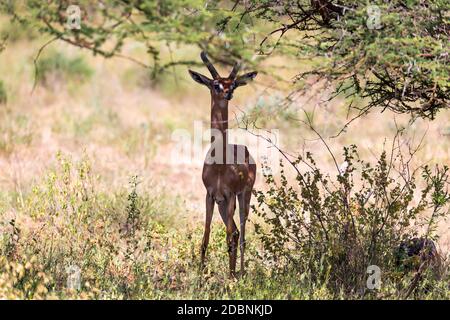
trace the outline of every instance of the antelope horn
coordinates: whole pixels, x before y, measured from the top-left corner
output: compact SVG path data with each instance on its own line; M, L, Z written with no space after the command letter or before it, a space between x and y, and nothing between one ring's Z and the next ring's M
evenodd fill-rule
M230 79L235 79L240 68L241 67L239 63L235 63L231 72L229 76Z
M219 78L219 75L215 68L209 60L205 52L203 50L200 55L202 60L210 72L213 78L215 79Z

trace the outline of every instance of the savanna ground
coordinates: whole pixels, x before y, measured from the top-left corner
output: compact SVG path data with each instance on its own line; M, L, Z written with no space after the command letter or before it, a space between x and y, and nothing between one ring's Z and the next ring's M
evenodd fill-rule
M201 161L177 163L172 160L172 151L176 143L172 137L175 130L184 129L193 134L194 121L202 121L204 128L209 126L210 98L207 90L193 83L183 65L152 81L146 69L126 59L94 57L88 52L57 42L46 47L38 61L41 72L35 80L34 58L45 40L18 32L17 39L12 38L0 56L0 79L7 98L0 106L0 235L2 255L0 259L0 298L72 298L141 299L199 298L304 299L353 298L353 293L330 291L326 282L314 281L310 275L275 271L274 265L264 260L263 246L253 225L262 219L251 212L247 235L247 275L238 279L229 279L225 230L216 208L206 270L199 272L199 256L204 220L204 188L201 181ZM230 105L230 115L257 114L262 118L260 126L266 129L280 129L281 149L294 152L311 151L323 171L335 174L333 160L323 144L311 130L295 119L304 119L306 113L336 155L338 163L343 162L342 147L357 143L360 157L375 164L383 150L388 150L398 129L405 128L402 139L420 147L414 159L414 164L450 164L450 113L442 111L434 121L416 120L411 125L409 116L373 112L353 122L346 131L333 138L350 118L339 101L325 102L328 93L312 90L298 99L287 109L277 110L276 97L287 94L272 78L260 75L253 84L238 90ZM450 239L449 224L444 220L438 225L438 249L444 260L449 251ZM420 298L449 298L448 282L444 279L421 293ZM188 47L173 47L170 53L162 43L161 49L165 58L171 55L198 59L198 49ZM371 298L397 298L396 286L384 282L381 289L364 296ZM279 77L291 79L289 63L301 68L301 63L274 58L266 62L280 66ZM69 288L67 282L74 267L80 269L81 281L80 288ZM145 54L145 47L129 42L123 52L136 57ZM262 176L258 175L255 189L267 190ZM261 159L257 159L258 169L261 173ZM286 168L288 177L295 175Z

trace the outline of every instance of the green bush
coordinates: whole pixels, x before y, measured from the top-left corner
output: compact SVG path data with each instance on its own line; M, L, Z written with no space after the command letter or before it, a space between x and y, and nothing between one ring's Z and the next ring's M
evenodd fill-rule
M310 153L290 163L296 171L296 187L289 185L282 162L281 179L278 183L268 168L264 169L268 191L256 191L257 204L254 209L264 222L255 225L264 246L261 257L264 261L269 261L277 272L307 275L313 284L326 284L327 290L336 297L343 294L347 297L379 297L387 294L402 298L408 295L409 288L416 289L427 283L435 283L439 278L448 277L435 265L420 272L420 282L414 283L410 273L402 273L396 263L396 252L403 241L408 241L417 236L437 241L436 225L448 213L450 200L448 189L448 167L436 167L434 171L427 167L421 168L422 174L410 168L408 158L395 148L390 154L384 151L375 166L360 160L355 145L344 149L344 158L347 168L342 170L336 162L337 174L334 178L320 170ZM381 269L383 289L379 292L367 290L366 283L368 277L367 268L374 264ZM395 293L387 292L390 287L396 288Z
M169 203L155 189L151 195L143 197L138 194L138 177L133 177L130 182L130 188L114 193L100 190L98 177L92 172L90 161L86 156L75 162L68 156L58 153L58 165L46 175L45 179L31 187L30 191L25 193L23 203L14 208L18 213L18 220L9 220L1 216L0 227L0 255L5 258L0 259L0 272L6 276L0 278L0 298L142 298L154 295L155 288L166 289L161 295L168 295L176 277L184 277L188 273L196 274L192 261L196 261L188 247L185 237L169 231L161 224L168 221L173 213L177 211L173 199ZM74 290L66 287L69 266L77 266L81 272L80 290ZM28 269L30 274L40 275L34 280L26 274L19 273ZM178 240L181 244L176 248L172 247ZM173 259L168 260L169 255L174 255ZM178 255L182 256L183 260L177 259ZM32 224L23 223L24 219ZM200 238L200 229L196 232Z
M4 82L0 80L0 104L6 104L7 100L7 94L6 89L4 85Z
M29 41L33 40L37 38L39 33L36 29L31 27L29 23L25 22L21 23L17 22L5 23L0 32L0 38L7 39L8 42L17 42L23 40Z
M83 82L89 79L93 75L93 70L81 56L77 56L72 58L68 57L63 53L58 51L50 51L47 55L39 59L37 65L37 80L44 85L50 85L54 81L65 81L74 80L79 82Z

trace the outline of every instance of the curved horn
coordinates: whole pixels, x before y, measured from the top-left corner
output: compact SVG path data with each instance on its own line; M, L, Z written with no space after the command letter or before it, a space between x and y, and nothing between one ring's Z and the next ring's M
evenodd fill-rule
M238 73L241 66L239 63L235 63L235 65L234 65L232 70L229 76L230 79L235 79L237 75L237 73Z
M205 52L203 50L200 55L202 60L210 72L213 78L215 79L219 78L219 75L215 68L209 60Z

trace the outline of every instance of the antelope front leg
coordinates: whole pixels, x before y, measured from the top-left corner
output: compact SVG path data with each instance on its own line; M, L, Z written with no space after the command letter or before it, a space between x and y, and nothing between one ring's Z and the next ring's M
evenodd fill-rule
M244 257L245 249L245 235L246 221L248 217L249 213L250 205L251 191L246 191L238 196L239 203L240 225L240 236L239 240L240 244L240 251L241 275L245 275L245 261Z
M208 193L206 196L206 201L205 199L206 207L206 211L205 228L204 233L201 250L201 269L203 270L205 263L205 261L206 251L209 243L210 229L213 214L214 206L214 200L212 196Z
M229 255L229 262L230 276L235 278L235 272L237 256L237 245L238 235L237 238L235 232L238 229L234 228L235 223L233 218L236 202L236 196L232 195L229 199L227 205L228 205L227 210L227 225L226 223L227 240Z
M241 266L240 273L242 276L245 272L244 260L245 240L245 226L246 222L245 213L245 202L244 193L240 193L242 194L238 195L239 207L240 230L240 236L239 240L240 244L240 262Z

